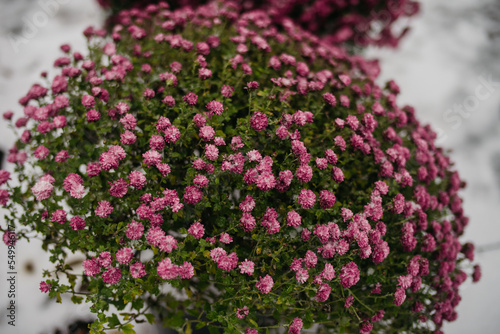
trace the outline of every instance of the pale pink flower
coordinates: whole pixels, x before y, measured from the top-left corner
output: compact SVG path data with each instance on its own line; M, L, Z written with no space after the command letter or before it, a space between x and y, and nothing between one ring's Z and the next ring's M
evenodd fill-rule
M178 266L172 263L170 258L164 258L159 264L158 263L157 272L160 277L164 279L173 279L180 275L180 270Z
M146 275L146 271L144 269L144 264L141 263L141 262L137 262L129 266L130 270L130 273L133 278L138 278L142 277Z
M249 276L253 275L254 271L254 262L246 259L239 265L240 273L243 274L248 274Z
M271 276L269 275L264 276L266 277L259 277L259 281L257 282L255 286L259 289L262 294L267 294L271 291L274 284L274 282Z

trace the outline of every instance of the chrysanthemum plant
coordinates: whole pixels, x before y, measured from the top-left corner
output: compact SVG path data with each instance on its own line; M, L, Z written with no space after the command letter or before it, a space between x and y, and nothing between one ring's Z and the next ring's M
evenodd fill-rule
M62 293L70 294L74 303L90 302L97 317L90 330L94 334L113 327L132 334L134 321L162 321L164 325L189 334L195 328L208 327L211 332L254 333L282 326L291 334L312 326L336 333L439 333L443 322L456 320L460 285L466 280L474 248L458 240L469 220L464 216L458 190L464 185L445 153L434 144L436 133L419 123L412 107L399 108L395 101L400 88L392 81L380 88L374 81L378 74L377 64L349 54L339 47L323 43L288 20L274 25L265 12L255 11L241 14L234 4L211 3L196 9L184 8L172 11L163 3L140 10L122 11L110 34L90 28L85 31L90 49L85 57L63 45L64 56L54 62L61 74L33 86L20 101L25 115L14 121L12 113L4 113L15 131L23 131L7 159L15 165L15 183L7 171L0 172L1 204L8 209L7 224L17 227L18 238L40 237L54 267L46 272L40 289L59 301ZM71 253L84 254L83 269L65 263ZM480 272L477 266L472 279L479 280Z
M273 21L278 21L288 17L305 29L314 33L331 43L345 43L351 46L364 46L371 45L396 47L403 36L409 31L409 27L402 25L402 19L411 17L419 12L419 2L412 0L271 0L264 1L258 0L233 1L242 5L246 11L258 9L265 10ZM100 5L111 12L111 21L114 21L113 17L122 10L132 7L143 8L150 4L158 4L161 0L97 0ZM169 3L171 7L176 8L189 5L195 7L210 1L205 0L176 0ZM395 21L399 21L396 26Z

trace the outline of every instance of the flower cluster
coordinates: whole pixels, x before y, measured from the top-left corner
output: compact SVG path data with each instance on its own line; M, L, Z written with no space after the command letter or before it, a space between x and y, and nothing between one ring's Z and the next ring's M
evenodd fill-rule
M343 332L399 332L440 333L443 322L456 320L460 286L470 274L475 282L482 276L479 266L467 275L464 262L474 261L474 247L458 241L468 223L458 191L464 186L450 160L435 143L436 133L418 121L413 108L397 106L398 86L392 81L381 87L374 81L379 71L376 63L350 55L338 45L324 42L288 19L277 24L262 10L240 13L233 3L217 3L171 10L162 3L120 12L110 33L91 27L85 30L91 52L87 58L63 45L64 55L55 62L61 73L45 86L36 83L20 101L25 114L14 121L8 114L3 117L24 133L9 152L8 161L15 164L19 185L11 184L9 172L0 171L0 204L9 209L8 223L17 225L19 238L38 232L56 264L58 275L68 275L68 285L49 275L39 288L53 298L67 291L78 303L78 287L86 287L87 299L98 316L91 329L96 334L104 327L131 328L116 316L106 316L110 303L130 319L141 319L146 302L168 327L181 328L190 325L227 328L228 332L256 333L264 327L282 324L293 334L320 322L326 328L342 328ZM78 251L85 255L81 281L65 260L69 253ZM165 284L189 297L176 299L159 287ZM181 309L196 315L196 322L180 315Z
M263 2L254 0L246 1L233 1L223 0L232 5L242 6L245 10L254 9L261 9L266 11L274 21L279 22L289 18L301 25L304 29L323 36L330 43L348 43L363 46L371 45L397 47L400 39L408 32L409 27L394 28L396 21L401 21L405 18L414 16L419 12L420 6L419 2L414 0L374 1L362 0L272 0ZM132 8L147 8L148 5L160 3L160 0L97 0L103 8L110 8L118 17L121 10ZM197 6L209 2L205 0L179 0L169 2L170 8L178 8L185 5ZM239 50L246 50L244 45L240 43Z

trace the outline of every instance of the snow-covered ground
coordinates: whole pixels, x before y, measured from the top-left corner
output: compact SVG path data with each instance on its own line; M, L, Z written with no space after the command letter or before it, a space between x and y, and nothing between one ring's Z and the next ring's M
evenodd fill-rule
M500 2L493 0L422 0L422 14L411 20L412 30L397 50L369 49L368 56L380 58L382 71L380 82L393 78L402 88L398 103L413 105L422 121L433 125L439 135L440 145L453 150L451 154L458 170L469 186L462 192L466 212L471 218L463 240L473 240L478 248L500 242L500 127L500 63L496 62L500 53L500 20ZM40 2L33 0L0 1L0 112L11 109L18 115L22 112L16 102L39 77L41 71L50 69L55 58L61 55L57 48L64 43L70 43L74 50L85 51L82 31L89 25L100 26L104 17L92 0L49 0ZM0 333L54 333L55 327L64 330L75 319L91 319L86 305L76 306L64 299L62 304L56 304L38 291L42 269L50 268L47 255L41 252L37 241L21 242L16 246L18 265L16 328L6 325L6 284L5 279L6 255L4 249L0 253ZM469 282L463 285L461 303L458 308L459 316L457 321L444 327L447 334L462 334L474 332L484 334L498 334L500 326L500 309L497 304L500 299L500 249L484 247L489 251L476 252L476 260L482 264L483 277L480 283L473 285ZM5 151L12 145L13 137L0 121L0 148ZM141 333L154 333L154 328L142 327Z

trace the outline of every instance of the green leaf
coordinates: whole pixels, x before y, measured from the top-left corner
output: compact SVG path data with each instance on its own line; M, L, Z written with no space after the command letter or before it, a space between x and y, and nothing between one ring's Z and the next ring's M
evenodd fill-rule
M126 325L122 327L121 326L121 331L125 334L136 334L135 330L132 328L135 327L131 324L128 324Z
M259 327L256 321L252 319L248 319L251 324L256 327Z
M120 320L119 320L117 315L115 314L111 315L113 316L107 317L107 322L108 320L109 327L115 327L119 325L120 325Z
M219 330L215 327L209 326L208 329L210 333L211 334L220 334Z
M149 323L152 324L156 323L155 322L155 317L154 315L150 313L148 313L144 314L144 315Z
M83 299L83 297L78 296L74 295L71 297L71 301L75 304L81 304Z
M144 304L144 300L142 299L135 299L132 303L133 310L134 309L136 310L139 311L143 308Z

